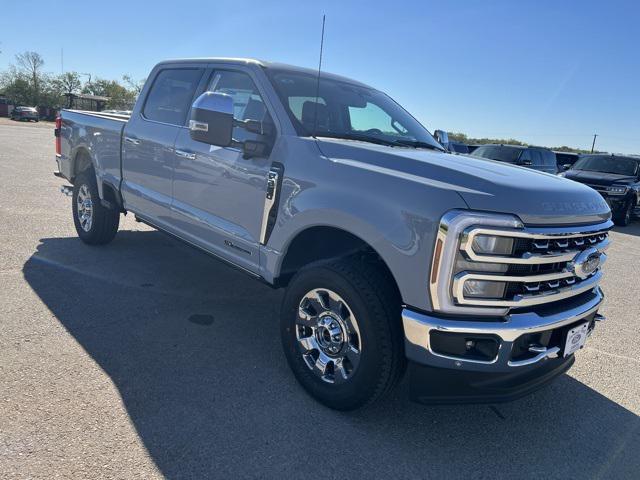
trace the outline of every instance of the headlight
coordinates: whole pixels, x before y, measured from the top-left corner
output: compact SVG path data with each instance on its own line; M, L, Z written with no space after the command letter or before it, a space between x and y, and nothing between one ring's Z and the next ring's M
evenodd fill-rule
M504 295L506 283L504 282L499 282L483 280L467 280L464 284L463 291L465 296L469 297L489 299L501 299Z
M473 241L472 247L475 252L481 254L485 254L506 255L511 254L513 246L513 239L508 237L504 237L485 235L476 235Z
M456 278L468 272L504 275L509 267L505 262L493 262L485 260L487 256L510 256L514 247L514 239L509 237L478 232L483 226L490 230L511 230L524 228L522 223L516 216L466 211L450 211L442 218L435 244L429 286L432 303L435 310L449 314L500 316L506 315L508 308L463 306L456 301L453 294L453 284ZM480 279L474 280L470 279L464 282L465 294L470 297L486 299L499 299L505 295L505 282ZM473 254L484 255L485 261L474 261ZM477 233L473 236L466 234L470 228L474 228ZM469 253L463 249L465 244Z
M610 186L606 188L607 193L611 194L612 195L624 195L628 192L628 187L626 186Z

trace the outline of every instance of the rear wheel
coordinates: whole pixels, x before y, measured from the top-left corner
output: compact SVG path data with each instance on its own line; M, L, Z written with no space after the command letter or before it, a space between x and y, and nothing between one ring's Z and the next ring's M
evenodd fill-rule
M87 169L78 175L75 180L72 199L72 205L74 224L79 237L86 243L96 245L109 243L116 235L118 228L120 216L118 211L106 207L101 204L98 192L96 178L93 169Z
M281 333L284 351L292 371L305 390L326 406L340 410L351 410L374 402L392 389L403 375L405 365L402 330L400 320L400 302L394 288L377 267L355 259L344 259L305 267L291 280L283 301L281 324Z

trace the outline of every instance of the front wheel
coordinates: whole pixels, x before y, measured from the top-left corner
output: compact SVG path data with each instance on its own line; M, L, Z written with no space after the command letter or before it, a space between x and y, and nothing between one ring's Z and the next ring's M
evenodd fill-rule
M308 393L326 406L339 410L352 410L376 401L395 386L404 372L405 362L400 314L400 301L394 293L395 289L380 268L355 259L343 259L321 264L315 264L301 270L291 281L284 298L281 316L281 337L286 358L295 376Z
M98 194L96 178L91 168L79 174L75 180L72 199L72 208L75 228L82 241L88 244L96 245L109 243L116 235L119 224L119 212L102 205Z
M631 223L633 215L634 204L635 202L631 199L623 208L621 212L614 217L614 224L621 226L627 226Z

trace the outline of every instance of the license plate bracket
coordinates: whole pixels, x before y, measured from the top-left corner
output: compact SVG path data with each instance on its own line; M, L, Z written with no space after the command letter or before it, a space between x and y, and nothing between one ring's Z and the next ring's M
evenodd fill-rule
M566 336L566 340L565 342L563 356L566 357L574 353L578 350L583 347L587 339L588 333L589 322L585 322L574 327L568 330Z

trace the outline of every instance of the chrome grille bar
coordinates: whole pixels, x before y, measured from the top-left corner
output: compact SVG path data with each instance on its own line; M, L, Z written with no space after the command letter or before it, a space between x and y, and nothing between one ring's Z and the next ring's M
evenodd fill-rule
M600 265L606 258L605 252L609 245L608 231L614 224L609 220L598 224L557 227L526 227L516 216L484 212L453 210L443 215L437 232L428 281L434 311L453 315L506 316L511 309L547 304L579 295L597 287L602 275L595 254L599 255ZM475 239L479 236L510 238L512 242L499 242L502 248L486 247L492 243L483 238ZM472 280L476 283L465 288L465 283ZM503 285L486 285L486 282L497 282Z
M603 224L586 227L580 232L555 229L512 229L477 227L471 226L464 230L461 236L459 248L464 257L471 262L475 262L517 266L530 265L534 273L522 275L515 275L502 272L483 272L463 271L456 274L452 280L452 295L456 303L463 306L475 306L519 308L533 306L557 301L577 295L597 286L602 276L601 266L606 260L605 252L609 245L608 231L612 225L610 221ZM515 252L510 255L480 254L474 251L474 240L478 235L482 235L512 238L525 245L530 241L526 251ZM483 298L466 296L464 287L466 281L485 281L506 283L504 298ZM574 272L573 262L579 257L582 252L592 252L585 255L600 254L599 268L588 277L578 277ZM514 286L511 290L507 286Z
M595 233L562 235L548 235L524 231L515 231L481 228L467 229L463 235L460 246L470 260L478 262L509 264L545 264L571 261L583 248L569 248L569 239L573 242L576 247L587 245L592 246L602 253L609 247L608 231L602 230ZM477 235L487 235L513 238L530 239L535 248L541 250L547 249L546 253L531 251L525 252L518 256L486 255L476 253L473 249L473 241ZM557 242L554 249L552 249L551 242Z
M521 308L544 304L561 300L574 296L587 291L597 286L602 276L602 271L598 270L595 274L585 280L578 282L575 281L566 287L559 288L560 285L547 291L539 292L539 289L527 294L520 294L514 295L512 299L492 299L468 298L464 296L463 291L465 281L473 279L487 279L493 281L503 281L504 278L497 275L478 275L470 274L454 279L453 286L454 295L458 303L462 305ZM570 275L561 277L564 280L575 278ZM531 280L532 277L528 277L530 282L534 282L539 280Z

